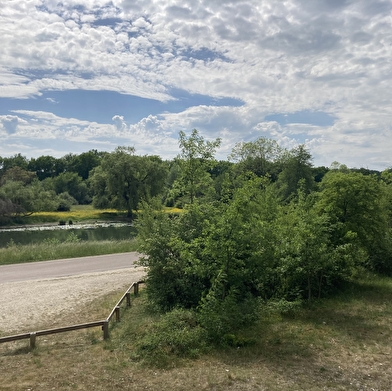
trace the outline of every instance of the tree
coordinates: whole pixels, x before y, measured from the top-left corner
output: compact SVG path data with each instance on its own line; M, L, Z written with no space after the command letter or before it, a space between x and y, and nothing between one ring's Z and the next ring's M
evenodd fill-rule
M183 213L177 216L171 217L163 211L160 200L155 199L153 203L142 203L142 210L136 222L138 234L139 251L146 256L140 261L142 265L148 266L147 273L147 290L149 301L160 311L170 311L176 307L187 308L196 308L204 291L210 287L210 275L208 271L208 265L199 266L202 262L193 263L194 256L190 256L193 250L198 251L194 241L201 238L203 230L208 220L214 216L216 211L208 205L200 206L197 202L193 204ZM212 268L215 263L211 263Z
M297 194L301 182L302 189L308 194L314 187L314 179L312 171L311 155L304 145L300 145L286 153L283 159L283 169L278 178L277 183L282 199L288 201Z
M94 206L99 208L111 206L120 210L127 210L129 218L133 218L133 211L137 209L139 202L143 199L148 199L162 193L165 184L167 173L166 166L158 156L138 156L134 155L134 148L128 147L118 147L115 151L105 156L102 161L100 166L93 170L90 183L94 194L93 201Z
M53 179L54 189L56 192L56 194L67 193L72 197L80 204L86 204L92 201L89 195L89 190L86 183L77 173L71 172L66 172L62 173Z
M75 172L84 180L88 179L90 173L95 167L99 166L103 158L107 153L105 152L99 152L94 149L87 152L78 155L74 155L70 154L67 158L68 164L68 171Z
M382 172L380 176L381 178L381 184L384 189L385 189L385 206L384 210L388 220L388 227L390 231L392 228L392 169L387 169Z
M8 169L15 167L19 167L24 170L27 170L28 166L28 162L26 157L22 156L19 152L19 154L15 154L14 156L8 158L4 157L0 157L0 179Z
M238 165L238 170L241 172L249 171L260 177L268 175L273 177L274 181L279 170L279 163L282 158L284 151L275 140L274 140L261 137L252 142L243 142L237 143L230 154L229 159L237 163Z
M28 162L27 158L19 153L20 154L16 154L13 156L8 158L6 157L0 158L0 168L3 172L10 168L17 166L23 169L27 169L28 163Z
M329 170L327 167L323 166L318 166L320 167L313 167L312 170L313 175L314 179L315 182L318 183L322 181L322 179L324 176Z
M216 149L220 146L221 141L218 137L215 141L205 141L195 128L189 137L181 130L179 134L179 144L181 151L176 160L181 169L180 177L176 182L177 188L184 194L188 195L191 204L201 195L205 194L212 182L210 174L207 172L215 165L215 159L214 157Z
M6 198L1 198L5 196L0 195L0 225L6 224L10 222L15 215L18 215L22 210L20 206L13 203L10 199Z
M32 172L25 170L18 166L15 166L10 168L6 171L5 172L0 179L0 185L3 185L9 181L20 182L24 184L25 185L29 184L36 178L36 174Z
M52 178L58 175L63 172L65 168L64 163L61 159L57 159L51 156L41 156L36 159L32 158L28 164L28 170L35 172L39 180L43 180L47 178Z
M300 187L296 199L283 207L276 221L275 229L279 244L276 248L277 264L275 281L277 297L288 300L305 299L309 301L314 297L325 296L351 277L356 266L360 263L361 253L350 243L333 243L331 239L331 224L328 214L319 212L314 203L314 197L306 195Z
M333 224L333 241L338 245L352 240L353 234L356 238L357 245L366 250L370 260L370 266L379 271L392 273L392 266L389 260L391 253L389 241L388 214L386 206L386 196L385 189L375 176L364 175L357 172L331 170L324 177L321 183L319 197L317 205L320 211L327 214Z
M15 181L9 181L0 187L0 197L7 206L13 205L14 213L17 215L27 215L37 211L54 211L58 208L59 201L54 191L49 190L45 190L41 182L36 179L31 184L25 185L24 183Z

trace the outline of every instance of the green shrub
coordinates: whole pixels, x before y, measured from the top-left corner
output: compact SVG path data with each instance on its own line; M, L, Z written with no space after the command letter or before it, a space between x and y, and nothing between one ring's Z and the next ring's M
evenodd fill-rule
M235 288L231 289L225 296L223 288L223 279L218 279L214 284L207 296L203 298L199 307L198 317L200 324L206 331L210 340L217 344L225 343L225 339L228 334L234 334L242 328L250 325L256 321L258 317L259 304L257 299L249 295L245 296L241 295Z
M207 351L207 336L206 332L198 323L194 311L181 309L175 309L161 316L159 321L152 324L146 328L144 334L137 343L137 357L146 364L158 367L167 367L171 366L180 358L196 358L202 353Z
M81 240L75 232L70 232L72 233L69 233L65 241L65 242L70 243L68 242L75 243L80 242Z

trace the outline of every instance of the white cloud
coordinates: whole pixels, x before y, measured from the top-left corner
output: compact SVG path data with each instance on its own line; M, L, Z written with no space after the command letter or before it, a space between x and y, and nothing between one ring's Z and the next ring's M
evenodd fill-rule
M0 123L1 123L4 130L9 134L14 134L17 130L18 122L19 124L20 120L17 116L11 115L6 115L4 116L0 116Z
M120 131L125 130L127 126L124 120L124 117L119 115L114 115L112 119L114 123L117 130Z
M137 18L132 24L134 27L139 28L147 29L151 27L151 24L142 17Z
M3 3L0 15L0 35L3 41L0 56L0 98L27 98L40 96L43 92L76 89L113 91L166 102L173 98L168 94L171 88L183 89L189 92L216 97L240 98L245 104L240 108L201 106L188 108L182 112L148 116L135 124L125 124L123 112L113 117L114 124L98 124L90 126L69 118L40 118L38 114L33 115L41 128L31 120L25 125L11 119L2 127L12 134L23 132L45 137L50 133L56 137L103 137L113 131L122 138L138 136L133 142L152 146L168 137L168 148L172 149L169 141L181 130L198 128L211 138L222 136L226 147L237 140L255 138L260 134L273 137L290 146L300 136L308 141L322 162L339 153L344 159L349 149L357 165L364 161L361 157L361 150L368 161L379 166L392 163L387 151L392 145L387 136L392 122L392 91L390 87L392 76L392 1L332 0L243 1L203 0L196 2L149 0L70 0L61 4L56 0L21 1ZM337 119L332 127L280 126L263 121L266 114L295 112L304 110L324 111L335 115ZM55 125L67 130L57 131Z

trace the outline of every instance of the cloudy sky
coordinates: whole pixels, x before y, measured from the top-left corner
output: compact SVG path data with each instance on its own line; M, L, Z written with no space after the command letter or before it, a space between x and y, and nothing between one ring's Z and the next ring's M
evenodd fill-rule
M260 136L277 140L281 146L288 148L305 143L312 154L314 166L329 165L335 161L354 167L362 167L381 170L392 166L392 0L82 0L8 0L0 2L0 156L7 157L19 153L28 158L46 155L61 157L71 152L77 154L90 150L112 151L118 146L135 146L137 154L155 154L172 159L178 152L178 131L189 132L195 127L207 139L222 138L222 144L217 157L225 160L236 142L256 140Z

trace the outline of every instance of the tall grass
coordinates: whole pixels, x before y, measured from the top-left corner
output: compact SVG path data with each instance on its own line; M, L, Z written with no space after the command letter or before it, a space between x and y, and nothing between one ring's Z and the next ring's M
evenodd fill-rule
M0 248L0 265L41 261L79 257L136 251L136 244L135 240L129 240L115 241L111 240L103 241L86 241L70 240L65 242L61 242L54 240L48 240L38 244L24 245L24 246L11 243L5 248Z

